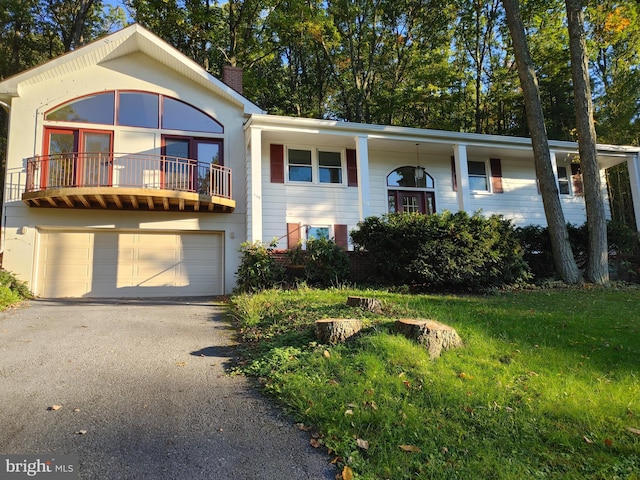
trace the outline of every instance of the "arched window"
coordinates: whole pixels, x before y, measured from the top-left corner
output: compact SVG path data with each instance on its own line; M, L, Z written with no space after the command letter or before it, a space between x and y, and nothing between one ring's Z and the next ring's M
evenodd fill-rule
M114 125L135 127L173 130L220 134L224 132L223 126L216 120L194 106L173 98L153 93L134 91L118 91L99 93L75 99L52 109L45 114L45 120L106 125Z
M424 169L411 166L404 166L398 168L390 173L387 177L388 201L388 212L393 213L409 212L416 213L431 214L435 212L435 183L433 177L427 173Z

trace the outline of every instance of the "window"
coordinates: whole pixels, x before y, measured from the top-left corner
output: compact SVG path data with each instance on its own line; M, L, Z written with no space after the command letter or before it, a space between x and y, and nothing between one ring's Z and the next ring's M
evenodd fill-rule
M312 182L312 166L311 151L307 150L299 150L291 149L288 150L289 170L289 181L304 182Z
M468 161L469 188L473 191L489 191L488 176L487 178L486 164L485 162L473 161Z
M343 164L343 153L340 151L329 151L313 149L301 149L287 148L288 181L293 182L302 182L341 185L344 183Z
M96 94L76 99L54 108L45 114L45 120L53 121L76 122L148 128L174 130L189 131L218 134L224 133L224 127L214 119L197 108L186 103L166 96L153 93L130 91L117 91ZM117 120L115 116L116 108L117 101Z
M88 96L73 100L55 108L45 114L45 120L112 125L114 122L114 92L108 92Z
M326 240L330 239L330 234L329 227L308 226L307 231L307 240L314 239L326 239Z
M158 128L158 122L159 100L158 95L154 94L137 92L122 92L119 94L118 125L148 128Z
M566 167L562 166L557 166L558 185L560 194L569 195L570 193L570 186L568 173Z
M342 161L340 152L336 152L318 151L319 167L319 179L320 183L327 183L342 184Z

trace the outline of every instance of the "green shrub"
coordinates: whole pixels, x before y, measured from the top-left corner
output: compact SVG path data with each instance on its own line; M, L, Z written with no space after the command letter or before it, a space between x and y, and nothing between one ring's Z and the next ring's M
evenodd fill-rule
M32 294L28 288L26 283L17 279L15 275L5 270L0 269L0 310L3 310L22 301L23 300L33 298Z
M528 268L522 256L522 249L514 228L510 221L496 215L487 218L477 213L471 216L464 212L453 213L446 212L427 216L416 214L389 214L382 217L370 217L359 223L359 229L350 233L356 247L367 251L380 280L393 285L409 284L416 287L443 290L471 291L521 282L529 278Z
M349 272L349 259L345 250L336 244L334 240L323 238L312 238L307 241L306 248L306 254L303 260L305 268L305 274L306 280L309 284L324 286L337 285L343 282L348 278Z
M517 236L523 248L524 258L530 267L534 276L538 281L555 277L555 267L550 238L547 227L533 225L517 228ZM627 257L640 254L640 243L637 232L627 225L619 222L609 221L607 225L607 233L609 254L616 257L618 262L625 262ZM585 267L588 256L588 231L586 223L581 226L567 225L569 239L577 265L581 268Z
M237 272L237 282L236 291L241 292L253 292L271 288L283 282L284 278L284 268L275 259L272 255L275 245L274 243L265 246L262 242L243 242L239 251L242 255L241 264Z

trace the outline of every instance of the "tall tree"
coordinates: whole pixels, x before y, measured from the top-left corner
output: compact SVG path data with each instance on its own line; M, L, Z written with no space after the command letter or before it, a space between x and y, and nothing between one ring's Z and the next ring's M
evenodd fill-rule
M529 126L534 154L536 174L539 184L549 231L556 270L557 274L567 283L575 284L581 282L581 276L575 261L569 241L567 229L555 177L552 166L547 136L535 69L530 54L518 0L503 0L503 5L505 9L519 76L525 100L527 121Z
M609 282L608 263L607 229L600 173L597 156L596 135L594 123L588 59L584 27L583 0L566 0L572 75L573 80L576 114L576 127L578 135L579 154L583 178L587 218L588 242L588 259L585 271L585 276L588 281L598 284L603 284Z

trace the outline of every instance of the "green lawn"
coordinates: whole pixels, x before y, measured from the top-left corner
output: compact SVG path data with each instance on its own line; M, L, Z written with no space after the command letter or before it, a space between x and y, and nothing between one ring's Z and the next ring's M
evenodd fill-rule
M395 294L381 291L303 289L234 296L232 308L245 343L242 371L255 376L280 403L326 447L345 478L379 479L427 478L494 479L554 478L597 479L640 479L640 288L586 288L576 289L540 290L503 293L491 296L443 296ZM445 352L439 359L431 361L423 348L393 332L393 319L406 316L431 318L455 327L465 343L463 349ZM365 319L366 329L357 338L339 346L319 345L313 334L313 321L325 317L356 317ZM348 295L376 297L385 303L385 315L374 315L345 305Z

